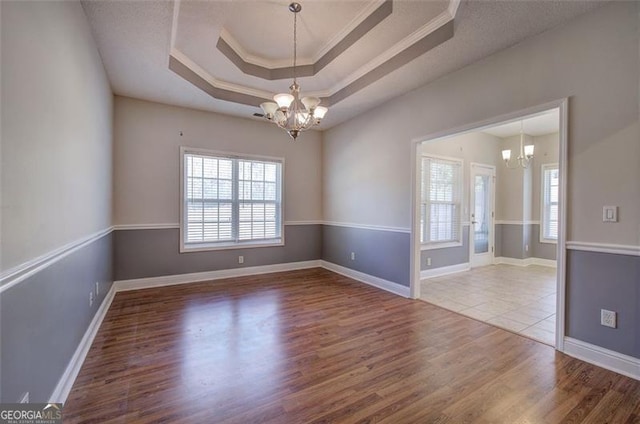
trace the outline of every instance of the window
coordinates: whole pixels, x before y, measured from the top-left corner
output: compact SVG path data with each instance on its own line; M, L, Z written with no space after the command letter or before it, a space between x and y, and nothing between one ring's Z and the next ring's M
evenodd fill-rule
M557 242L558 234L558 223L559 213L558 209L559 191L559 170L557 164L546 164L542 166L542 209L541 242Z
M423 156L422 161L421 228L421 244L433 244L436 248L444 245L460 245L461 225L462 160Z
M282 159L275 159L244 157L228 154L182 149L182 194L183 198L181 228L181 250L203 250L234 247L282 244Z

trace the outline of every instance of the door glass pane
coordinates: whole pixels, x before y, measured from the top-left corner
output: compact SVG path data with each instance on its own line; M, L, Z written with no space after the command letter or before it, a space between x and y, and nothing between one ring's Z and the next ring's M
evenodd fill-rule
M489 229L491 224L489 194L490 196L489 176L485 175L476 175L474 185L474 200L473 231L474 253L478 254L483 253L488 253L489 249Z

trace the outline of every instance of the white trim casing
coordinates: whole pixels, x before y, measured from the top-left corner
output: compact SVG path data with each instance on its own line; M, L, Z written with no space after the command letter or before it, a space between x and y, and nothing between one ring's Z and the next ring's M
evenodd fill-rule
M49 399L49 403L65 403L67 398L88 353L98 331L110 307L117 290L114 283L96 312L93 318L75 351L65 370Z
M553 260L531 257L532 258L521 259L506 257L496 257L494 261L495 264L504 264L509 265L520 266L525 267L531 265L545 266L546 267L557 268L557 261Z
M453 241L455 242L451 242L433 243L421 244L420 249L422 251L429 250L442 249L459 247L463 246L463 242L459 241L461 242ZM461 232L461 237L464 237L463 232ZM464 228L464 226L461 227Z
M364 273L323 260L321 261L321 266L326 269L361 282L369 285L389 292L406 298L410 298L410 288L387 280Z
M566 247L568 250L577 250L582 251L604 253L624 255L635 256L640 256L640 246L632 245L624 245L599 243L572 241L568 241Z
M519 121L525 118L537 116L555 108L559 108L559 169L560 175L559 204L559 227L557 257L557 280L556 341L555 346L558 351L564 350L565 297L566 285L565 264L566 256L565 251L566 229L567 179L568 111L568 97L556 100L456 127L438 131L411 139L411 179L410 183L412 190L411 203L412 240L411 271L411 298L419 298L420 292L420 246L413 234L419 234L419 221L415 217L420 215L419 204L419 182L420 176L417 171L419 168L416 163L419 157L420 145L424 142L445 139L467 133L481 131L496 125Z
M547 163L541 164L540 179L541 177L540 186L540 200L539 198L540 208L539 214L540 218L539 225L539 243L557 244L557 239L545 238L544 235L544 220L546 215L545 212L545 173L547 169L554 169L559 168L559 163Z
M109 234L113 231L113 227L110 227L62 246L43 255L35 258L8 270L0 274L0 293L5 291L40 271L48 267L85 246Z
M212 271L144 278L125 280L120 280L113 283L117 292L150 288L201 282L237 277L263 274L267 273L288 271L320 267L321 264L319 260L308 261L268 265L260 266L236 268Z
M565 337L564 344L565 349L564 353L568 355L592 364L640 381L640 359L626 355L595 345L573 338Z
M420 275L421 280L433 278L453 274L468 271L471 269L470 262L453 265L441 267L430 269L421 270Z
M394 227L373 225L361 224L349 223L345 222L327 221L322 222L323 225L345 227L363 229L371 230L386 231L406 233L410 233L411 232L410 228L402 227Z
M460 173L457 186L459 193L458 229L458 240L452 240L441 242L421 242L421 250L427 250L454 247L458 247L463 245L463 214L465 194L464 192L465 162L462 158L425 153L421 150L419 162L420 160L420 175L422 175L423 160L428 159L441 160L456 163L459 168ZM423 182L421 179L420 184L420 193L422 193L422 186ZM423 200L421 195L418 201L421 205ZM426 220L430 221L430 214ZM422 234L419 234L420 239L422 239ZM421 212L420 214L420 222L421 220Z
M495 224L506 225L540 225L540 221L538 220L529 220L525 221L511 220L497 220L496 219Z
M468 242L469 261L471 268L488 265L495 262L495 236L496 230L495 225L497 186L497 169L493 165L471 162L470 165L469 179L470 189L468 194L469 206L469 216L470 222L468 237ZM473 180L475 174L474 168L483 168L490 172L491 182L491 215L490 219L491 223L489 245L486 254L489 257L483 261L476 259L476 255L481 257L482 253L476 254L474 250L474 234L472 238L474 226L471 223L473 220L471 216L474 213L475 193L471 188L476 186Z
M284 190L285 172L285 158L229 152L184 146L180 146L179 151L180 208L179 225L179 253L252 248L281 246L285 244L284 212L285 196ZM206 156L216 159L224 158L234 160L232 182L234 186L232 198L232 211L231 215L232 241L215 242L187 243L185 239L187 206L187 202L185 197L187 180L185 165L185 155L193 155ZM277 175L276 182L278 196L276 205L279 209L279 215L276 215L276 224L280 231L279 237L268 239L261 239L240 241L237 233L239 224L239 217L238 206L240 202L238 195L238 188L239 181L237 160L252 160L276 163L280 165Z

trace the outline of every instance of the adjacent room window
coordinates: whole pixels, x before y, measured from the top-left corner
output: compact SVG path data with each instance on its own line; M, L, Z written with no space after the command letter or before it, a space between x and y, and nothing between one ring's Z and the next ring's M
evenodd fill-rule
M558 234L558 225L559 213L558 209L559 191L559 169L557 164L546 164L542 166L542 185L541 214L542 218L541 223L541 241L546 242L557 242Z
M461 209L462 187L462 160L426 156L423 156L421 173L422 177L421 204L421 244L437 247L441 247L445 245L459 245L461 241Z
M282 244L283 237L282 206L282 159L247 157L231 154L182 149L182 189L181 250L200 250Z

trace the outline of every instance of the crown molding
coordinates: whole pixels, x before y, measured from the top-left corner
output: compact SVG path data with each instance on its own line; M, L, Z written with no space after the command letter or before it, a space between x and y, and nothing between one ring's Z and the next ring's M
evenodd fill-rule
M459 5L459 0L451 0L448 8L437 16L405 38L388 49L329 89L306 92L306 95L319 97L325 105L330 106L335 104L373 83L390 72L422 55L434 47L453 37L453 21ZM215 98L252 106L257 106L265 100L272 98L272 93L242 85L219 80L210 74L173 45L170 50L169 68L182 77ZM272 71L263 67L257 76L270 79L264 76ZM288 72L288 68L281 68L271 70L280 74ZM376 9L375 13L387 4L391 5L390 0L386 0ZM172 31L172 43L177 22L174 18L174 27ZM235 61L231 59L238 67L239 54ZM224 50L224 45L218 47ZM312 65L306 65L308 69ZM229 49L233 48L228 44ZM233 54L237 52L227 52Z
M391 0L373 0L366 5L345 27L338 32L310 58L298 58L298 66L313 65L345 39L353 31L368 18L381 6L387 2L391 3ZM249 53L227 29L223 28L220 32L219 38L223 40L228 46L232 48L245 64L247 64L269 69L278 68L285 68L291 66L291 59L269 59L255 55Z
M327 91L332 95L371 72L416 43L454 19L454 15L447 9L436 17L394 45L359 69L348 76L330 89Z

